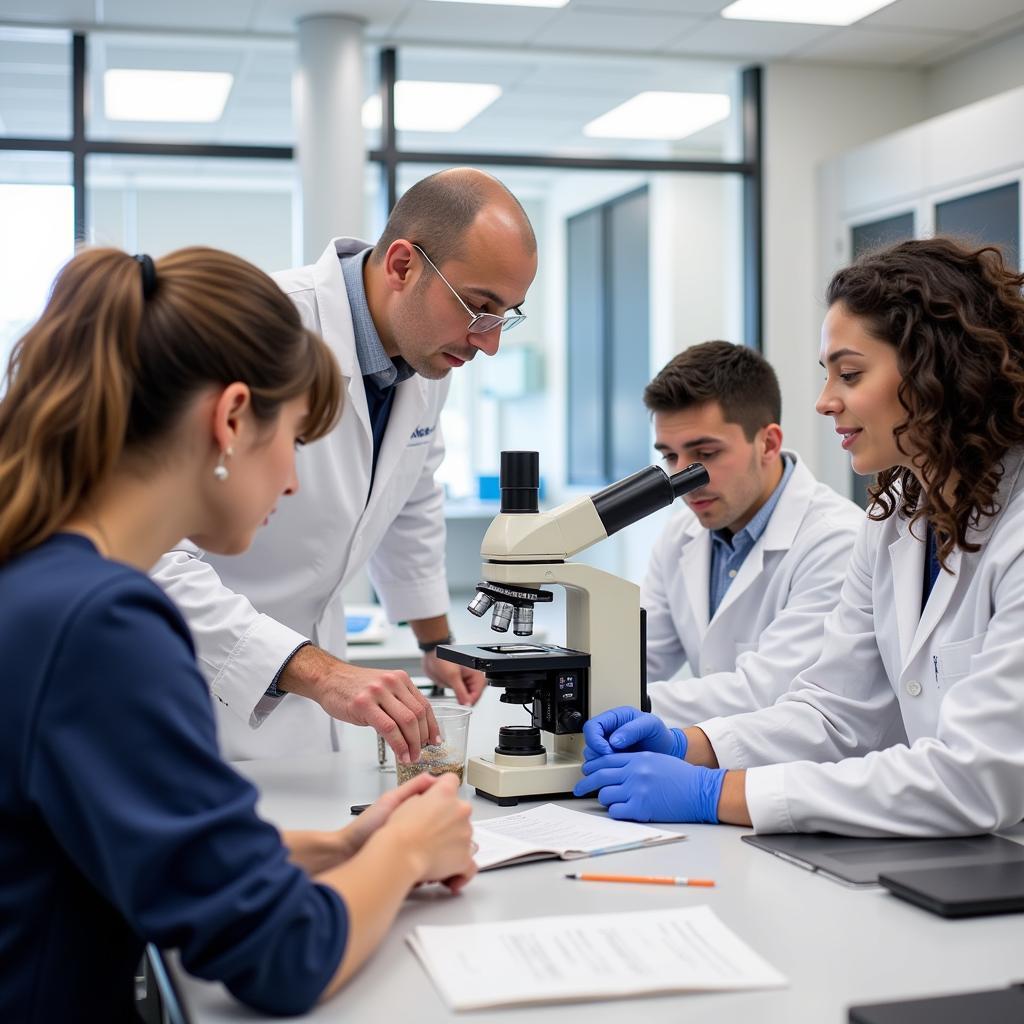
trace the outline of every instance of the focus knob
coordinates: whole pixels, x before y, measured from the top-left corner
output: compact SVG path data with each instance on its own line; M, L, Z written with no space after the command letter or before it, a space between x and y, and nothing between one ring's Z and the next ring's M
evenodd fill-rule
M566 711L560 717L560 723L564 731L570 733L577 733L581 732L585 721L583 714L578 711Z

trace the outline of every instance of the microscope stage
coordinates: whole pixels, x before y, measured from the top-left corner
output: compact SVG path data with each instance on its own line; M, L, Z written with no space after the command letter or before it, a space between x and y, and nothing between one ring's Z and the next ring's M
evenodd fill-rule
M487 673L544 671L590 667L591 658L588 653L553 645L520 642L476 645L440 645L436 649L439 658L459 664Z

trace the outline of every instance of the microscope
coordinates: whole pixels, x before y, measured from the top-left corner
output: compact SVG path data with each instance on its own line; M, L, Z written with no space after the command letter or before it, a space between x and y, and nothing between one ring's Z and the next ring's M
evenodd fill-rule
M500 471L501 507L481 543L482 577L468 611L479 617L492 610L491 629L524 638L532 636L534 605L553 601L553 593L545 586L560 585L566 592L566 647L528 642L438 646L437 657L484 672L489 685L502 688L501 702L523 705L530 711L531 725L502 725L493 756L470 758L466 778L479 794L507 807L524 799L568 797L581 775L584 721L609 708L627 704L647 709L645 613L639 604L639 586L596 568L567 559L709 482L705 467L695 463L671 477L654 465L596 492L543 513L538 511L539 455L529 451L502 451Z

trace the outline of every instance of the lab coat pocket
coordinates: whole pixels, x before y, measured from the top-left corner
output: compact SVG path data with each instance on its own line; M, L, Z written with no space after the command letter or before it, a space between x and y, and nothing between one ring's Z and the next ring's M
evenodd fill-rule
M933 658L936 684L942 689L946 689L955 681L969 673L972 658L981 652L986 634L982 633L971 638L942 645L938 648L938 652Z

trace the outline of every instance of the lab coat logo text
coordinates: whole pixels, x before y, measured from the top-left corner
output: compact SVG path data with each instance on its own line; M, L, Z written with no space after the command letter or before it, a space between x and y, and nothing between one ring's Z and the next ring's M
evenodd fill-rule
M414 446L418 444L423 444L427 442L436 429L436 425L415 428L410 437L409 446Z

